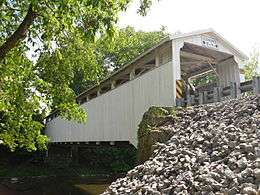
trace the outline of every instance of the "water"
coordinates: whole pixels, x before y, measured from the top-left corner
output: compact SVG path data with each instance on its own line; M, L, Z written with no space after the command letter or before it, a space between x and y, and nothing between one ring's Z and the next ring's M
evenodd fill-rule
M10 182L11 181L2 181L0 185L0 195L96 195L104 192L107 187L109 183L103 180L97 181L94 183L81 178L45 178L43 179L27 179Z

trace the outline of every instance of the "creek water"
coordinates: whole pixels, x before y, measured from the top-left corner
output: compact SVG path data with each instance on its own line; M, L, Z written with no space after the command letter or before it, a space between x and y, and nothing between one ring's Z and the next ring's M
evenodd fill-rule
M0 184L0 195L96 195L104 192L108 185L109 185L108 181L102 179L95 182L80 178L48 178L34 179L21 179L13 181L2 181Z

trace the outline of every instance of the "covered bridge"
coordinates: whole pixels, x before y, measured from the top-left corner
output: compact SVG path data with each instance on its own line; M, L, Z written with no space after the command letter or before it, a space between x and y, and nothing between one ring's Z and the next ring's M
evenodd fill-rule
M217 86L227 87L232 82L236 83L238 87L240 83L240 71L239 67L247 57L230 43L212 29L208 29L189 33L170 36L164 39L156 45L148 50L101 82L100 85L92 87L78 96L77 100L88 113L87 124L82 124L65 120L54 114L50 115L46 121L46 134L52 143L96 143L107 142L113 144L117 142L129 142L137 147L137 129L144 113L150 106L175 106L178 98L182 98L184 91L182 85L194 77L203 75L212 72L217 75Z

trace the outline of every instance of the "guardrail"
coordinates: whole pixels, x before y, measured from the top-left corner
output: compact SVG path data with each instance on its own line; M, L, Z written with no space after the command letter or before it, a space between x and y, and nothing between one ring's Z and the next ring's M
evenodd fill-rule
M238 87L236 83L231 82L229 86L223 88L221 87L215 87L213 88L215 89L206 91L200 92L194 95L188 95L184 98L180 99L177 99L176 102L177 106L187 106L198 105L217 102L230 98L236 98L242 94L250 92L252 92L256 94L260 94L260 77L258 76L259 77L255 77L251 80L240 83Z

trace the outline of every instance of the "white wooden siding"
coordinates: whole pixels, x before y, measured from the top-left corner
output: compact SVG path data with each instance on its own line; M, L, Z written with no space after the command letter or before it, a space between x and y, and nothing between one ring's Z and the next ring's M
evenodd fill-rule
M240 82L240 78L239 67L235 60L231 58L231 59L228 60L218 64L217 67L217 71L220 77L220 85L224 87L229 86L230 84L230 82L236 82L239 86Z
M82 107L87 111L88 115L87 124L81 124L64 120L58 117L48 123L46 129L46 133L50 139L51 142L71 142L106 141L130 141L133 145L137 146L137 133L138 125L140 122L145 111L150 107L154 105L159 106L173 106L173 92L172 63L170 62L148 72L143 75L108 92L83 104Z

